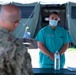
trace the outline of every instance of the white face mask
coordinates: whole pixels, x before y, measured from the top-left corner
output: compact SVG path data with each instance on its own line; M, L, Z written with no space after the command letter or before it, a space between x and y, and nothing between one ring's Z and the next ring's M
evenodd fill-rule
M53 20L49 20L49 25L53 26L57 26L58 22L59 21Z

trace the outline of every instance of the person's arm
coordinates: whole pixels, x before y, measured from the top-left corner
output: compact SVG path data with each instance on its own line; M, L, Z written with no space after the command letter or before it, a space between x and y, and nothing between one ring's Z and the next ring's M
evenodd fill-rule
M65 44L64 44L62 48L61 48L59 52L60 54L60 55L64 54L64 53L67 49L69 45L69 43Z
M52 53L48 50L47 49L42 42L37 42L38 46L38 47L44 54L48 56L53 60L54 60L54 54Z

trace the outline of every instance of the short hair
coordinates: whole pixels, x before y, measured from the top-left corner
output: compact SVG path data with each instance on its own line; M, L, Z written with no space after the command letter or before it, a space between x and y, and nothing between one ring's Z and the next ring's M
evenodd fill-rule
M12 4L6 4L1 6L1 8L0 8L0 16L4 20L8 21L12 23L12 22L14 22L20 19L19 18L21 16L21 10L18 7ZM4 11L4 6L7 9ZM9 14L6 14L6 12L8 12ZM7 11L5 12L5 11ZM20 16L19 16L20 15Z
M54 11L50 13L50 15L53 14L55 14L59 16L59 13L55 11Z

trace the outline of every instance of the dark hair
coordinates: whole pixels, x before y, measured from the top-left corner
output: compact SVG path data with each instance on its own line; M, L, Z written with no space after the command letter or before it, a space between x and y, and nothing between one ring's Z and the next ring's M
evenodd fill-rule
M50 13L50 15L53 14L55 14L59 16L59 13L55 11L54 11Z

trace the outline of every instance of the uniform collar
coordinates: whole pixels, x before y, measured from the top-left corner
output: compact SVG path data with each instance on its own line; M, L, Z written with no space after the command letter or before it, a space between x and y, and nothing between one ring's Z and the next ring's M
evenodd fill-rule
M11 32L10 31L4 28L0 27L0 31L2 31L7 33Z

